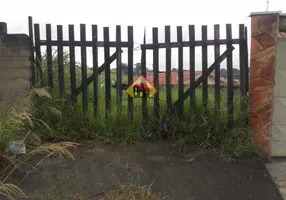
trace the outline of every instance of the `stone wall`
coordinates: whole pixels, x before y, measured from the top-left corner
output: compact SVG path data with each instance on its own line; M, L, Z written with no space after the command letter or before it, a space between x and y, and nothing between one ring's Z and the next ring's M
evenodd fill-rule
M265 13L253 13L251 16L251 47L250 74L249 105L249 124L256 132L254 140L254 144L261 148L261 157L267 160L270 160L271 156L270 133L271 134L273 110L273 98L275 81L276 49L276 43L279 33L279 12L273 13L267 12Z
M7 25L0 22L0 105L4 105L12 102L21 96L31 87L30 80L31 76L29 58L30 60L29 38L26 34L7 34L5 26Z
M286 104L285 82L286 74L285 61L286 44L285 35L286 15L280 12L262 12L260 13L252 13L251 18L251 54L250 77L250 85L249 94L250 98L249 105L249 121L250 127L254 129L256 133L254 139L254 143L260 147L261 156L267 160L271 160L271 156L281 156L282 154L286 155L285 145L286 145Z

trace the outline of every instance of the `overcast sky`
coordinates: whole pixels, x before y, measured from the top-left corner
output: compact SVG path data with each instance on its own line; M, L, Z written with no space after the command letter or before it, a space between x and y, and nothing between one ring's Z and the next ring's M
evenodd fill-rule
M144 27L146 27L147 37L147 43L152 41L152 27L159 27L159 42L164 42L164 25L172 25L172 41L176 41L176 26L183 26L183 37L186 41L188 37L187 33L188 25L193 24L196 26L196 39L201 39L201 25L208 25L208 38L213 40L213 24L220 24L221 28L221 37L225 39L225 24L232 23L233 38L238 38L238 24L243 23L250 28L250 18L248 17L251 12L266 11L266 0L183 0L140 0L89 0L30 0L26 1L20 0L1 1L0 21L8 22L8 33L28 33L28 16L32 16L35 23L40 23L41 31L41 39L45 39L45 23L52 23L53 34L52 38L56 40L56 25L64 25L64 38L68 38L68 24L75 24L75 29L76 39L79 39L79 24L84 22L87 26L87 39L91 40L91 24L97 24L99 31L99 40L103 40L103 26L110 26L110 40L115 40L115 25L122 25L122 40L127 40L127 25L133 25L135 46L143 42L143 34ZM285 0L270 0L269 7L269 11L282 11L286 12L286 5ZM201 69L201 48L196 48L196 65L197 69ZM188 49L184 47L184 68L188 69L189 56L188 55ZM172 51L172 66L177 68L177 48ZM160 70L164 70L165 51L163 49L160 53ZM234 52L234 67L238 67L238 46ZM140 51L134 51L134 63L140 62ZM152 66L152 51L147 53L147 62L148 66ZM209 66L213 61L213 47L209 47ZM103 63L103 55L100 51L99 65ZM127 52L123 53L123 62L127 62ZM91 67L91 57L88 53L88 63ZM80 55L77 53L77 60L80 60ZM88 49L89 54L91 49Z

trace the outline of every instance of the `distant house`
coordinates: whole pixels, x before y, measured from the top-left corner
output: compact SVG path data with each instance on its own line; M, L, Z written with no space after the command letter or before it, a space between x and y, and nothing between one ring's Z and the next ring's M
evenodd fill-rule
M178 72L171 72L171 86L179 85L178 84ZM166 85L166 72L159 72L159 85L162 86ZM189 85L190 83L190 72L188 71L184 71L183 74L183 84L185 85ZM215 76L214 74L210 74L208 77L208 85L210 86L214 86L215 84ZM152 72L148 72L150 73L147 73L146 79L153 84L154 84L154 73ZM197 80L202 74L202 72L200 71L195 71L195 80ZM226 81L222 79L221 78L220 84L221 82L221 86L226 86Z

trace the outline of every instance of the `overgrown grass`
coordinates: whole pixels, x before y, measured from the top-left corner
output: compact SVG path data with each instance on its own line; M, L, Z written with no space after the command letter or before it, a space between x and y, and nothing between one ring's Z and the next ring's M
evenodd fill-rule
M225 89L221 89L221 107L219 115L215 112L214 97L214 89L209 88L208 105L208 112L206 112L202 102L202 93L200 89L196 89L196 109L191 112L189 99L184 102L184 116L168 116L167 119L156 119L153 114L154 112L154 100L149 98L147 102L148 118L143 120L142 113L141 99L133 99L134 111L132 124L129 120L127 96L123 90L122 105L120 111L116 102L116 90L111 87L111 114L106 121L105 114L105 99L104 72L99 76L99 92L100 118L94 118L93 99L93 84L88 85L88 107L85 113L82 109L82 99L80 94L77 98L77 103L73 105L67 102L70 92L70 84L69 57L66 53L64 57L65 81L65 89L66 95L61 100L58 95L58 84L57 57L53 56L53 67L54 87L51 91L53 98L48 101L38 98L36 102L36 107L55 108L60 112L51 112L40 109L35 114L37 118L48 123L51 130L42 132L42 136L45 140L52 141L70 141L91 140L101 143L123 143L121 144L135 143L146 140L160 140L165 132L168 134L169 139L174 140L181 147L188 145L193 145L204 148L213 148L218 149L219 153L229 159L239 158L251 155L257 150L251 144L252 133L248 128L246 123L247 115L247 110L242 108L247 107L247 98L241 99L239 90L234 91L234 125L230 128L227 127L227 94ZM165 102L166 96L165 91L160 91L160 105L161 117L166 113L167 107ZM42 65L44 85L47 86L47 72L46 57L43 55ZM76 72L77 88L81 83L81 68L77 68ZM172 88L172 98L174 103L178 98L178 92L177 88ZM111 74L111 81L116 82L116 74ZM126 75L123 75L123 82L126 82ZM92 69L88 69L88 75L92 73Z
M54 89L49 89L47 83L47 70L45 56L42 60L42 68L44 76L44 89L35 88L16 101L11 105L2 105L0 111L0 155L2 171L0 175L0 194L11 198L25 195L17 186L7 183L9 176L22 167L30 167L24 178L45 159L51 156L56 155L73 159L72 155L68 149L75 148L78 144L72 142L78 142L84 140L90 140L100 143L115 144L113 143L128 144L147 140L156 141L162 139L162 135L167 133L169 139L174 141L180 147L191 145L203 148L212 148L217 150L220 155L230 160L251 155L257 151L251 144L252 133L245 122L247 111L241 108L241 104L247 103L247 99L241 99L239 93L235 91L234 100L234 124L232 128L227 128L227 117L226 94L222 89L221 96L221 107L219 116L214 110L214 92L210 89L208 104L208 112L206 112L202 104L202 94L200 90L196 90L196 109L191 112L190 105L190 99L184 102L184 116L169 115L166 119L156 119L153 114L154 99L147 100L148 119L142 119L141 99L134 99L134 111L133 122L129 121L129 115L127 107L127 93L123 97L122 107L119 111L116 101L116 90L112 88L111 114L106 120L105 115L105 100L104 73L99 76L99 96L100 114L99 118L94 118L93 97L93 85L88 86L88 95L89 103L86 112L82 111L81 95L77 99L77 103L73 105L68 101L70 88L69 76L69 61L67 53L64 57L65 96L60 99L58 95L58 84L57 57L53 56L53 63ZM24 141L28 148L27 154L20 156L11 155L7 150L9 143L16 140ZM164 100L166 96L165 91L160 91L160 115L164 115L166 111L166 104ZM41 160L32 166L28 163L32 156L44 154ZM76 68L77 86L81 85L81 68ZM178 93L177 88L172 88L173 102L177 99ZM110 78L115 82L115 73ZM92 74L90 69L87 74ZM123 80L126 81L126 75Z
M46 143L42 143L40 129L36 128L40 126L42 130L51 131L47 123L40 119L35 117L34 113L42 108L35 107L33 99L37 98L52 99L50 93L43 89L35 88L23 95L23 97L18 99L12 104L0 105L0 160L1 164L0 183L0 197L5 196L10 199L14 199L14 197L24 197L25 195L21 189L15 185L9 183L9 178L18 170L22 171L24 167L26 172L22 180L23 180L39 165L47 158L51 156L58 155L62 157L67 157L73 160L73 157L69 149L77 147L77 143L67 142L56 143L50 144ZM24 155L18 155L10 153L9 149L9 144L14 141L23 141L27 146L27 153ZM41 160L34 165L30 163L31 159L37 155L41 155ZM47 111L56 112L56 109L47 107L43 110Z

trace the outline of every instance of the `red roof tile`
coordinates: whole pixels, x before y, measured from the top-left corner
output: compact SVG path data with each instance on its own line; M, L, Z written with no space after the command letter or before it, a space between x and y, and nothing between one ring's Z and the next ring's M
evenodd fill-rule
M159 85L165 85L166 83L166 72L159 72ZM178 83L178 72L171 72L171 85L177 85ZM186 71L184 71L183 74L183 82L189 82L190 78L190 72ZM154 77L154 73L152 72L148 72L150 73L147 73L146 79L152 83L153 85ZM195 76L197 76L201 75L202 72L200 71L195 71Z

